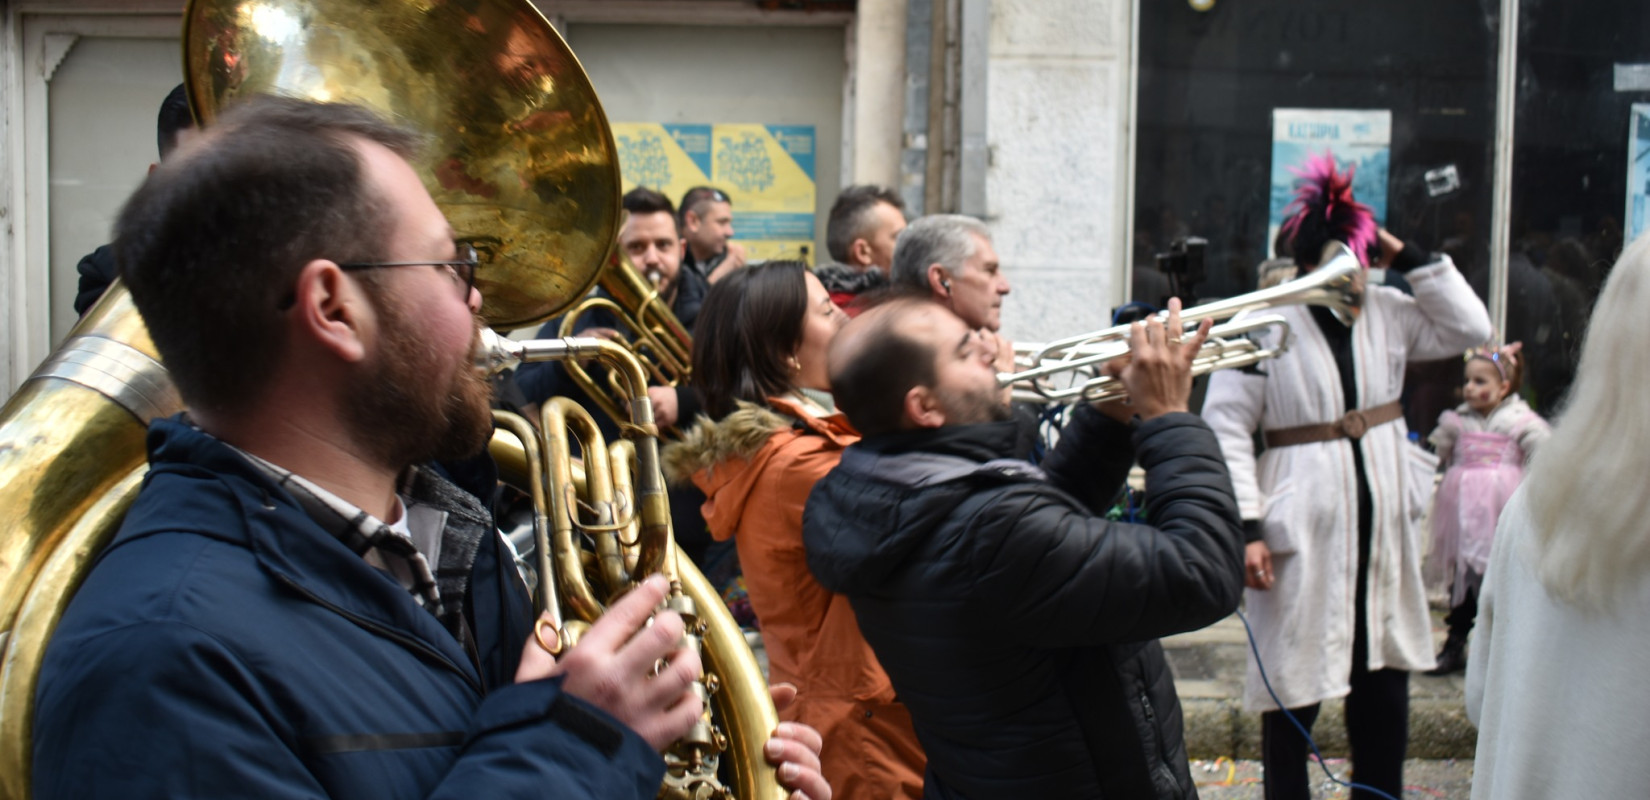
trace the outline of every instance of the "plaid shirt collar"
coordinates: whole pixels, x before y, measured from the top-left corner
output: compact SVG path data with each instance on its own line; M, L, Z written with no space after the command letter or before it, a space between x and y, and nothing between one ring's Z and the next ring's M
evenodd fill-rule
M440 590L425 555L419 551L409 536L311 481L263 458L229 445L272 478L275 482L294 497L312 519L335 536L354 553L370 561L375 557L400 579L418 603L442 620L446 617ZM397 487L397 495L408 496L414 482L416 466L403 473ZM411 511L403 509L404 516Z

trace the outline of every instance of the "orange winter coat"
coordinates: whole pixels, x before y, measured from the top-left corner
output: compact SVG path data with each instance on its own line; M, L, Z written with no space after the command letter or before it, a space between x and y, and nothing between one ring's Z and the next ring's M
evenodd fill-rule
M842 414L812 417L794 400L770 397L768 407L745 405L718 422L702 419L681 442L668 447L664 458L674 481L690 476L708 498L702 507L708 529L719 540L734 539L753 610L760 622L773 682L791 682L799 688L797 701L780 716L816 727L823 737L822 768L838 799L922 797L925 758L905 706L897 701L890 681L862 636L848 598L824 589L808 570L802 543L802 512L812 486L838 463L843 449L861 438Z

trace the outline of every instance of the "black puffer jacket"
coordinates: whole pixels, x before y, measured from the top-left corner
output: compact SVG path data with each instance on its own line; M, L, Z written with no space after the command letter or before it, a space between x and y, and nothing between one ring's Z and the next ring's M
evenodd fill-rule
M805 511L804 536L810 569L825 587L850 597L861 628L912 714L929 759L926 793L928 798L1195 798L1187 764L1180 707L1158 637L1206 626L1236 609L1242 586L1242 532L1231 483L1215 438L1200 418L1183 412L1152 419L1131 430L1085 407L1078 411L1041 473L1025 462L999 458L1014 448L1014 423L963 426L870 438L846 449L841 465L814 488ZM1146 470L1152 526L1108 522L1101 515L1137 455Z

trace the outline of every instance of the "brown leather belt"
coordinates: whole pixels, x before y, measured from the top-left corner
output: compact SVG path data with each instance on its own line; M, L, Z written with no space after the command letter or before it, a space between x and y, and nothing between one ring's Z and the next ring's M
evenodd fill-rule
M1399 419L1402 415L1402 408L1397 400L1372 408L1347 412L1342 418L1333 422L1264 431L1264 440L1267 447L1282 447L1347 438L1357 441L1371 428Z

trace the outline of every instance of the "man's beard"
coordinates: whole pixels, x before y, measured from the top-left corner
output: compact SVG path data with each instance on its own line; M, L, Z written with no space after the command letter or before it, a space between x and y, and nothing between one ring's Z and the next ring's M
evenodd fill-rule
M438 378L431 345L420 340L419 329L386 297L377 302L384 341L375 357L348 389L343 410L366 457L397 472L413 464L467 459L479 453L491 437L491 383L467 360L460 363L442 384L432 385Z
M947 424L972 424L1003 421L1012 418L1011 405L1007 402L1001 389L993 387L989 389L984 388L952 393L942 397L942 409L946 415Z

